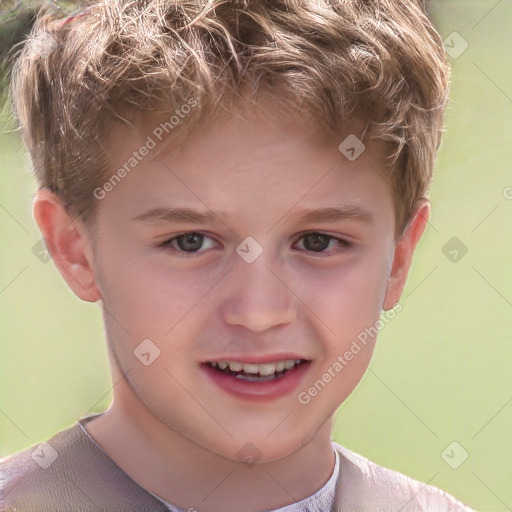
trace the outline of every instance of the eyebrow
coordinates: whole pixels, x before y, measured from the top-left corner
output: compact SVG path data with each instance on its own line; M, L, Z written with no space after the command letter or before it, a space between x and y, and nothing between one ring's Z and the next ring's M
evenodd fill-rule
M300 222L304 223L323 222L332 222L344 220L351 220L366 224L374 224L374 217L371 212L358 205L353 204L349 204L338 207L327 207L315 209L308 209L295 212L290 212L284 215L281 220L288 218L287 223ZM216 214L211 211L201 212L188 207L156 207L136 216L131 220L148 223L183 222L195 224L200 224L210 222L218 223L223 215L228 215L228 212L219 212Z
M288 222L301 222L305 223L312 222L323 222L347 220L352 220L367 224L374 224L374 216L370 211L358 205L352 204L348 204L338 207L328 207L316 209L310 209L299 211L285 215L289 219Z
M218 216L210 211L203 213L188 207L156 207L145 212L133 218L132 220L149 223L170 222L186 222L198 224L206 222L218 221Z

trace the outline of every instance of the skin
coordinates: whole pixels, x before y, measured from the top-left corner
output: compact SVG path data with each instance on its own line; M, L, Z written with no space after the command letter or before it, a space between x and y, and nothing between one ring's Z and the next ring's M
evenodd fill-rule
M168 147L145 158L97 204L97 215L92 226L87 226L64 209L59 198L47 189L39 189L34 200L34 215L57 267L77 297L102 305L114 385L114 401L104 414L87 425L88 432L129 476L148 490L186 510L224 512L268 510L290 504L311 495L326 483L333 471L334 457L330 443L334 412L358 384L369 365L376 339L372 339L307 405L299 402L298 393L311 387L349 347L358 334L376 323L382 310L389 310L399 301L415 249L429 219L429 200L418 200L405 232L396 240L393 196L385 179L385 145L374 142L352 163L337 148L341 141L316 131L307 124L270 108L204 124L179 148ZM311 362L297 390L274 400L250 400L232 396L211 382L199 364L213 359L244 360L249 356L294 353ZM121 167L161 120L147 115L131 130L117 128L106 144L112 172ZM142 222L133 219L155 207L185 206L216 214L213 220L194 224L189 221ZM355 218L304 222L294 219L293 213L355 203L373 216L371 224ZM169 247L161 244L188 231L206 235L198 253L180 252L176 239ZM253 263L246 263L235 250L248 235L254 238L264 251ZM147 337L160 349L160 356L146 367L132 353ZM238 452L250 441L261 457L255 465L242 465ZM330 236L320 248L303 235L312 230Z

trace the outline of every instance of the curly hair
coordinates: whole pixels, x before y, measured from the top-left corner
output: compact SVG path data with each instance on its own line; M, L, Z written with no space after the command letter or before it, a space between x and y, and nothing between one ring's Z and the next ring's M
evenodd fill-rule
M427 195L443 129L443 113L448 100L450 72L441 38L428 19L420 0L102 0L84 3L86 10L68 18L49 7L41 9L33 30L16 61L12 76L11 95L22 134L30 153L38 183L60 195L66 206L89 222L97 209L93 191L110 172L101 139L118 123L129 123L127 113L171 112L195 98L198 105L172 132L172 140L179 141L207 118L234 109L237 102L243 101L242 90L248 90L254 102L265 93L306 116L328 133L338 135L350 124L361 126L356 136L365 141L377 138L392 143L387 159L389 184L394 193L397 234L404 229L416 200ZM41 54L41 41L47 41L46 54Z

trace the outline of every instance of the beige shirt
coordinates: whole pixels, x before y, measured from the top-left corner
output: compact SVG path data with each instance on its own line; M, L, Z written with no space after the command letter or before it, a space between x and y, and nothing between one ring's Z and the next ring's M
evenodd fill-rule
M57 434L46 442L0 459L0 512L75 512L96 511L109 512L156 512L173 510L169 506L133 481L101 448L88 434L83 425L96 415L92 415L82 419L72 427ZM332 443L339 457L339 473L337 474L332 508L321 512L473 512L470 508L441 490L412 479L402 474L380 466L338 444Z
M272 510L267 512L323 512L328 510L332 510L334 504L337 480L338 480L340 464L340 457L338 452L333 443L333 449L335 456L335 465L332 473L328 481L317 491L310 496L296 503ZM174 505L163 500L160 501L166 504L171 512L187 512L186 510L179 508Z

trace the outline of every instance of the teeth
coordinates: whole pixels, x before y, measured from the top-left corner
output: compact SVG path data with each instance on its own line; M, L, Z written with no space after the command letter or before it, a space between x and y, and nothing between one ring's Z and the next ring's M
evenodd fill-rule
M231 371L235 372L237 371L241 371L243 367L243 363L239 362L229 362L228 364Z
M259 369L259 365L257 364L243 364L243 366L242 368L245 373L256 374L258 373Z
M268 376L273 375L276 371L276 367L277 365L272 363L268 363L266 364L262 364L258 365L259 367L259 374L262 376Z
M220 370L224 370L228 369L232 372L241 372L248 375L264 377L271 377L277 373L281 373L286 370L290 370L302 361L298 359L296 360L288 360L271 363L258 364L248 363L244 363L237 361L224 361L212 362L211 365L214 368L219 368Z

